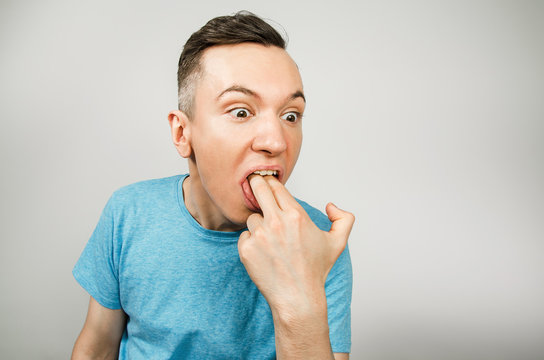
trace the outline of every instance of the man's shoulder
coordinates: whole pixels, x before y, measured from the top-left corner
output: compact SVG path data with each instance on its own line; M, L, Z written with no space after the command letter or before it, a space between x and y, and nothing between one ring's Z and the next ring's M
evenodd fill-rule
M303 207L312 220L321 230L325 231L329 231L331 224L330 220L329 220L327 215L326 215L321 211L304 201L297 198L295 198L299 204Z
M114 191L110 199L113 206L117 207L138 204L158 204L162 200L167 199L171 199L171 196L177 194L177 186L180 179L186 175L175 175L167 177L145 180L126 185Z
M144 180L129 184L121 187L117 189L114 193L121 196L124 196L141 193L146 193L150 191L159 191L165 188L170 188L173 184L177 184L178 180L185 175L175 175L173 176Z

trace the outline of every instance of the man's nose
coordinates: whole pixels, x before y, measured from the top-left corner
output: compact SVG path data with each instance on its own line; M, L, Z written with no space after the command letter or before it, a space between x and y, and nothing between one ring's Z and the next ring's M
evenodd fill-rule
M286 150L287 146L283 125L281 124L282 119L274 115L261 115L255 123L256 128L255 131L255 137L253 141L252 148L254 151L261 152L274 156L279 154Z

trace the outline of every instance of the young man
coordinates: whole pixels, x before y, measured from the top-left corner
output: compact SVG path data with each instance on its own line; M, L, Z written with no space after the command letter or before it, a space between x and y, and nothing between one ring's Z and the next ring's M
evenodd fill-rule
M151 359L347 359L350 351L351 264L346 243L355 217L329 203L326 208L328 217L307 204L292 197L284 186L295 165L302 142L301 120L305 105L302 82L296 65L285 50L285 41L270 25L249 12L213 19L190 37L181 54L178 71L179 109L168 115L175 147L181 156L188 159L189 174L137 183L116 191L109 200L94 232L73 271L75 278L91 295L87 319L73 350L73 359L96 358Z

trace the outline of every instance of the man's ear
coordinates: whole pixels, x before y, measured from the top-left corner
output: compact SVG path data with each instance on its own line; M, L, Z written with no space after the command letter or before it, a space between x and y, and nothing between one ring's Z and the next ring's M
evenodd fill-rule
M168 120L170 125L173 142L179 154L184 158L188 158L192 152L192 148L190 138L190 124L189 120L187 116L184 112L177 110L173 110L168 115Z

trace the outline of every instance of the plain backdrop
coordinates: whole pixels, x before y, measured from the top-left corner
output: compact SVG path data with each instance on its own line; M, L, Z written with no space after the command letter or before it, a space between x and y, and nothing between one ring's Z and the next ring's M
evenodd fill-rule
M85 318L89 297L70 274L112 192L128 183L187 172L187 166L172 146L166 114L176 107L176 74L178 57L187 38L211 18L245 9L271 20L289 35L288 50L300 67L308 103L304 121L304 143L297 167L287 185L293 194L321 209L331 200L358 217L349 241L354 273L352 313L352 359L379 360L535 360L544 358L544 25L544 2L540 1L254 1L0 1L0 164L1 168L0 227L0 359L67 359Z

